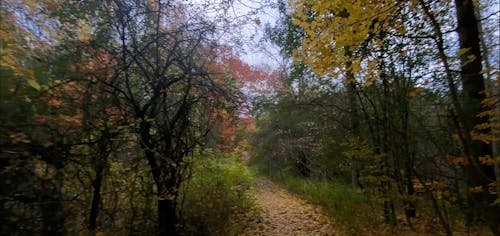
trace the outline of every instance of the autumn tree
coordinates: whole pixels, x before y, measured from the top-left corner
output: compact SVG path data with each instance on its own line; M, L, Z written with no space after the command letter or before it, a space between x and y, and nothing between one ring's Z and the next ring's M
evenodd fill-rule
M467 209L471 210L475 208L473 202L480 202L487 205L492 203L491 195L484 190L471 193L480 188L484 189L494 179L492 168L479 164L477 158L488 156L488 145L471 136L472 127L486 121L476 117L482 112L480 102L484 96L484 84L480 73L481 67L477 25L472 1L456 1L454 5L444 2L417 1L401 2L380 2L374 1L344 2L318 1L313 3L305 1L293 1L292 8L294 16L293 23L302 28L306 36L302 41L302 46L295 51L297 60L309 66L318 74L353 82L363 88L380 87L380 95L358 92L359 101L363 114L367 111L375 112L374 121L369 115L366 118L374 149L388 156L380 168L388 170L383 176L396 181L398 188L403 183L398 156L404 156L406 165L404 173L408 194L412 192L411 176L420 171L413 166L414 158L410 158L416 146L410 143L408 129L410 111L407 99L417 96L423 89L414 87L418 83L426 85L429 78L436 83L428 87L440 91L440 83L445 83L451 107L450 122L455 122L453 127L458 131L463 154L471 162L465 166L469 195L483 196L467 203ZM449 55L454 24L458 25L458 36L460 44L461 67L456 67L458 60ZM441 69L434 72L434 76L428 76L424 69L433 59L427 57L434 54ZM493 231L497 221L488 209L483 217L488 218ZM394 105L399 108L400 127L394 127ZM451 7L456 7L456 21L447 20ZM453 69L461 70L461 87L457 85L457 77ZM452 234L444 217L439 217L448 234ZM390 192L392 188L388 182L381 184ZM400 139L405 143L398 143L390 141Z
M67 196L63 193L64 170L69 160L71 146L78 138L78 129L82 126L77 110L64 106L62 100L54 99L40 91L46 91L54 73L46 68L53 68L50 62L56 58L53 45L56 35L64 35L64 33L49 26L55 22L47 16L51 13L52 1L31 2L3 1L0 7L0 48L0 69L1 83L0 90L2 122L1 152L2 168L2 219L5 223L2 229L5 233L14 232L13 225L21 224L26 225L24 233L30 234L38 232L48 235L62 235L65 231L64 226L67 212L63 204ZM45 116L41 113L53 113L52 117ZM45 12L38 12L44 8Z
M466 50L461 56L461 68L460 73L464 96L464 111L462 124L464 133L460 135L464 148L464 154L470 162L466 169L468 185L470 189L479 187L483 189L482 191L469 191L468 202L469 211L467 216L469 222L474 221L474 218L484 214L487 221L495 235L500 234L500 217L497 213L499 212L500 208L494 204L496 196L487 191L489 184L495 181L495 175L493 166L479 162L480 158L488 157L492 157L492 150L490 145L483 140L479 139L472 133L473 127L481 124L488 123L488 117L482 116L478 116L485 110L481 103L486 97L485 85L484 78L482 74L482 61L479 37L478 20L475 15L474 4L472 0L457 0L455 3L457 18L457 30L461 50Z
M110 28L115 36L115 41L104 46L106 51L113 52L112 60L116 62L116 69L111 80L98 81L110 87L112 94L120 100L119 108L136 134L155 183L158 200L158 213L159 235L178 235L176 227L179 222L177 204L180 186L189 163L185 160L195 148L201 145L210 128L211 122L209 114L216 109L230 108L231 95L229 90L212 76L207 70L199 50L212 30L211 25L200 19L187 19L188 11L181 2L137 2L117 1L113 3L113 10Z

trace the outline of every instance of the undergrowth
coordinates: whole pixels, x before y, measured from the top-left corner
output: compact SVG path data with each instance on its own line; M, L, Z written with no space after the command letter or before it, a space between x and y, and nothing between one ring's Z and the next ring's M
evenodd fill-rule
M275 182L304 199L309 201L322 207L330 217L336 229L344 235L445 235L431 206L430 200L419 199L416 203L418 210L417 217L412 219L412 225L410 226L404 215L403 211L397 212L397 225L384 224L383 211L382 209L383 201L379 196L375 196L367 190L364 191L337 180L330 180L314 178L304 178L286 170L282 171L268 168L258 162L253 164L252 171L256 174L267 176ZM459 214L455 208L448 208L450 215L454 233L461 235L490 235L485 226L477 226L467 229L460 220ZM398 208L403 209L401 201L394 201Z
M187 235L236 235L245 227L240 222L239 218L244 218L246 214L253 210L254 206L254 185L251 174L241 162L239 155L235 153L229 154L218 151L206 151L196 155L202 155L193 159L196 160L192 166L192 176L182 184L182 200L180 204L182 205L183 227Z
M269 177L274 181L290 191L299 195L304 199L310 202L321 206L331 218L336 227L341 227L345 233L355 233L358 229L370 226L373 222L375 212L372 200L361 191L339 182L322 180L310 178L310 179L294 176L285 172L274 173L263 171L258 167L253 167L254 171L265 175Z

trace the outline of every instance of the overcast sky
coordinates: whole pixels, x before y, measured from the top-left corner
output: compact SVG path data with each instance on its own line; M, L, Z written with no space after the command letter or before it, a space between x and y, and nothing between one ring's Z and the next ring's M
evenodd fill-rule
M252 65L276 68L280 65L280 60L277 47L268 42L263 42L264 31L266 25L274 25L279 16L277 9L273 8L273 4L275 4L276 0L190 0L196 6L206 15L220 27L218 35L220 43L229 45L238 50L242 59L246 62Z

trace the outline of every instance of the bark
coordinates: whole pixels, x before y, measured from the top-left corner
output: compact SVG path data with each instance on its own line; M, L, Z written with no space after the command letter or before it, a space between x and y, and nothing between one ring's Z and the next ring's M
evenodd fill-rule
M445 230L447 236L452 236L453 234L453 233L450 226L449 221L445 215L446 214L439 209L441 209L436 198L432 192L432 190L428 190L435 211L438 217L439 221ZM443 210L444 212L444 208L443 206Z
M306 178L309 178L311 174L311 171L309 165L309 160L304 152L305 151L299 151L299 159L297 165L297 167L301 175Z
M94 188L91 206L91 210L90 212L88 230L91 232L95 232L95 231L97 227L97 220L99 212L99 205L101 198L101 187L102 183L104 166L103 166L99 164L96 169L96 175L95 179L93 183L93 188Z
M351 135L354 137L360 137L360 130L359 126L360 122L359 120L357 99L356 88L356 84L355 77L351 70L349 69L352 65L351 61L346 61L345 65L347 69L345 85L347 89L348 101L349 108L350 128ZM351 183L353 187L360 187L359 176L360 176L359 171L358 164L354 159L352 162L351 179ZM352 53L349 48L350 47L345 47L345 53L348 57L352 57Z
M394 170L399 169L390 165L389 155L383 155L383 168L385 176L388 179L382 181L382 186L384 190L384 193L386 200L384 200L384 214L386 223L393 225L397 224L393 198L390 196L392 191L392 185L390 180L395 178L394 174ZM391 108L389 100L389 85L387 76L383 72L381 76L382 80L383 92L383 96L381 100L382 120L382 128L381 132L382 136L381 143L382 153L388 154L391 151L389 145L390 130L391 126L390 112ZM397 179L394 180L398 181Z
M402 180L402 182L406 182L406 192L408 196L412 196L416 193L412 182L413 176L413 169L415 165L414 162L414 155L410 151L410 146L409 139L410 141L409 128L409 105L406 99L402 99L404 102L404 106L402 117L402 127L403 135L402 139L403 143L402 148L403 157L406 157L405 164L405 180ZM411 200L406 204L405 213L408 222L411 226L410 218L416 217L416 210L415 206Z
M492 78L491 72L492 68L490 62L489 51L487 46L485 42L484 31L482 26L480 4L480 0L477 0L473 2L476 4L474 8L477 19L480 19L478 23L478 27L480 43L481 49L482 47L481 55L483 59L486 70L485 72L486 78L486 87L489 92L487 96L499 96L500 86L499 88L500 83L497 81L495 82ZM500 136L499 134L500 130L495 129L491 131L493 136L492 147L492 157L496 158L500 156ZM496 161L494 169L496 178L497 192L497 198L500 198L500 162ZM500 103L493 108L495 111L494 117L490 117L490 122L500 122Z
M177 231L176 226L178 222L176 207L177 191L175 191L177 185L175 171L158 163L157 158L153 150L156 148L152 141L152 137L150 133L151 125L148 121L143 121L140 126L141 140L145 156L148 161L155 184L157 188L158 202L158 236L175 236L179 234ZM170 171L170 174L166 173Z
M99 207L101 200L101 188L104 174L104 170L107 164L108 150L109 145L110 135L107 130L103 130L102 137L98 144L97 149L99 153L94 161L95 165L95 178L92 184L93 186L93 193L89 218L89 222L88 229L90 232L94 232L97 228L97 220L99 213Z
M410 218L412 218L416 217L416 210L415 205L411 202L409 202L406 207L405 212L406 218L407 216L407 220L410 224ZM407 177L407 193L409 196L413 196L415 194L415 190L413 185L412 180L411 170L407 169L408 174Z
M178 233L176 229L177 218L176 211L176 207L175 200L161 199L162 198L158 199L158 211L159 231L159 235L162 236L174 236L178 235Z
M465 131L470 132L475 125L488 122L487 117L479 117L476 115L485 110L481 105L481 101L485 98L485 88L484 79L482 75L482 60L481 56L478 25L474 12L473 0L455 0L457 20L457 29L460 47L469 50L462 57L461 75L464 97L464 123ZM468 206L467 219L468 223L481 220L484 217L492 231L496 235L500 235L500 211L499 207L492 204L496 196L488 193L488 184L495 179L494 169L490 166L480 165L474 165L479 157L487 155L491 155L491 146L483 142L468 139L466 143L469 147L470 152L468 156L472 164L466 166L467 184L470 187L482 186L483 191L478 193L468 193ZM470 61L471 56L474 60Z
M64 210L63 202L61 194L62 184L62 175L60 169L58 169L53 179L51 180L44 180L40 183L42 190L38 193L40 197L41 202L40 207L42 222L41 235L46 236L53 236L64 235L65 223L65 218L66 216Z

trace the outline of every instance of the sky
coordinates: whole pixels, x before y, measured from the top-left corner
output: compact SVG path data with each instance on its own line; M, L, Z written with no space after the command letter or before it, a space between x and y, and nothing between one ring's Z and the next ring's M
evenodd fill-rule
M274 26L279 17L278 10L272 6L276 4L276 0L191 0L193 4L198 5L203 12L220 26L218 34L219 43L230 45L239 52L242 60L253 66L256 66L273 69L277 69L280 65L281 61L278 47L263 39L266 25Z
M239 51L241 59L251 65L256 66L273 69L278 69L283 63L279 53L279 48L267 41L263 41L265 26L268 25L274 26L279 17L279 11L272 5L276 5L277 0L191 0L194 4L199 4L203 6L202 11L214 20L219 22L228 28L221 31L219 42L225 44L232 46ZM495 12L493 21L498 21L498 13L500 10L500 2L497 0L483 0L482 3L492 3L486 6L485 12L487 16ZM492 55L490 59L494 61L498 60L498 55ZM498 40L498 28L493 34Z
M267 24L273 26L279 17L278 10L269 6L257 12L254 16L254 20L249 22L245 25L242 25L243 29L243 36L248 40L246 46L244 43L243 47L245 54L242 55L242 60L252 65L259 66L268 66L272 68L277 68L280 64L279 50L277 46L272 44L269 42L265 42L261 39L264 37L264 31ZM237 4L234 6L242 11L248 11L248 8L241 4Z

